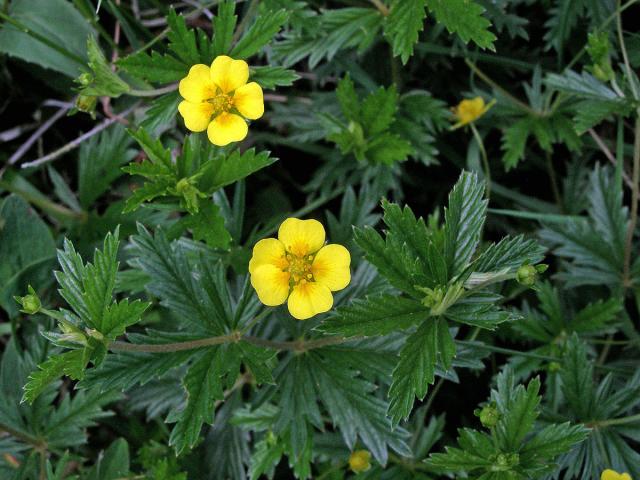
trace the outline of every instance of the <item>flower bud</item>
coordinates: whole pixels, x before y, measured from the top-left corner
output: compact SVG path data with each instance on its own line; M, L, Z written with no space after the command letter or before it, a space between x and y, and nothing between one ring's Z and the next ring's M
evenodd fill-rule
M15 299L22 307L21 312L31 315L38 313L42 307L41 302L37 294L34 289L30 286L28 286L28 292L29 292L26 296L20 297L16 296Z
M97 97L93 96L83 95L82 94L77 97L75 105L78 110L87 113L94 114L97 103Z
M349 466L351 470L355 473L361 473L366 471L371 468L370 460L371 456L370 452L366 450L357 450L352 452L349 458Z
M540 273L544 273L548 269L548 265L544 264L534 265L524 264L517 270L516 274L516 278L517 282L528 287L532 287L535 283Z
M481 409L474 412L477 417L479 417L480 421L484 427L488 428L492 428L496 426L499 420L500 416L495 403L491 403L490 405L486 405Z
M83 86L87 86L92 82L94 78L92 74L85 72L80 75L76 80L77 83Z

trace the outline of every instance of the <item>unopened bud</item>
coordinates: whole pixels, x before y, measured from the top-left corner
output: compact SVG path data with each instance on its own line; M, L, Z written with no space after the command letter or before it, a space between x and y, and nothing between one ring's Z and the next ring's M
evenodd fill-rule
M521 284L530 287L534 285L539 275L539 274L543 273L548 269L548 265L544 264L534 265L525 264L518 269L516 273L516 280Z
M83 95L78 95L76 102L76 108L80 111L87 113L94 114L97 103L97 97L93 96Z
M21 312L31 315L38 313L42 307L41 302L37 294L34 289L30 286L28 286L28 295L21 297L16 296L15 299L22 307Z
M481 409L474 412L477 417L479 417L480 421L484 427L488 428L492 428L496 426L499 420L500 415L494 402L489 405L486 405Z

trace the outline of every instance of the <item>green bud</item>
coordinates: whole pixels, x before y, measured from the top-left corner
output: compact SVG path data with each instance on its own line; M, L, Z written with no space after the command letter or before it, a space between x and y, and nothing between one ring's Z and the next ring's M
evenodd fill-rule
M77 96L75 107L80 111L87 113L94 114L97 103L97 97L93 96L83 95L82 94Z
M77 83L83 86L87 86L92 82L94 78L92 74L86 72L82 74L76 79Z
M28 295L21 297L16 296L15 299L22 307L21 312L31 315L35 314L39 312L42 306L41 302L37 294L33 288L29 284L28 289Z
M91 337L101 342L104 340L104 336L102 333L95 329L86 329L86 333Z
M548 364L547 370L551 373L555 373L561 370L561 364L558 362L553 361Z
M517 282L528 287L534 286L538 276L538 272L535 266L531 265L523 265L517 270L516 277Z
M358 123L351 120L347 128L352 135L354 140L354 144L358 146L364 145L365 142L364 137L364 132L362 126Z
M496 404L492 402L491 404L485 406L481 409L474 412L477 417L479 417L480 421L484 427L488 428L492 428L496 426L500 418L500 415L497 409Z
M177 182L175 187L172 192L178 196L182 197L181 203L191 214L197 213L199 209L199 198L204 198L207 196L200 191L194 184L194 178L182 178Z

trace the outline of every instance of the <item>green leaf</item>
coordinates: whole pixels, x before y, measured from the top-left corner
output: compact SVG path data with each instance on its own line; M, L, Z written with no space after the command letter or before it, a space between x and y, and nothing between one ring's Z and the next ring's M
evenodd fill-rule
M526 239L522 234L515 237L505 237L496 244L492 244L482 252L474 263L473 272L497 272L512 273L517 270L520 266L526 263L534 265L540 262L544 257L545 248L540 245L533 239Z
M97 462L87 474L86 480L117 480L128 477L130 473L129 469L130 465L129 453L129 449L126 439L120 438L112 443L98 458Z
M200 63L200 55L196 41L195 31L187 28L184 16L177 14L173 8L171 8L167 17L167 21L169 28L167 35L169 42L169 47L176 55L180 59L187 65L191 66Z
M74 78L81 74L81 68L86 65L86 45L87 39L93 32L88 22L74 7L72 3L65 0L48 0L44 2L37 0L14 0L6 4L8 9L7 14L13 19L18 21L37 34L44 37L54 44L59 46L68 53L64 54L30 35L3 21L0 31L0 52L37 64L44 68L59 72L69 77Z
M276 351L256 346L247 342L242 341L237 343L237 345L242 354L242 361L250 370L254 378L258 384L274 384L272 373L272 368L273 366L271 360L276 356Z
M139 128L137 131L129 130L129 134L136 140L147 156L148 158L160 171L168 173L172 171L172 158L170 149L163 146L159 138L154 139L144 128Z
M573 446L587 438L589 434L589 430L582 425L572 425L568 422L560 424L554 424L548 425L540 431L529 441L525 445L520 451L523 461L528 462L538 459L543 460L553 458L570 450Z
M499 324L516 319L515 314L501 309L497 303L501 297L495 294L486 292L477 292L466 296L456 301L455 304L449 307L444 314L449 319L456 322L494 331Z
M12 298L16 295L22 295L27 285L32 285L38 290L51 284L51 269L55 262L55 245L54 240L48 227L26 201L15 195L8 195L0 207L0 304L8 313L12 317L18 314L18 306Z
M413 53L414 47L418 40L419 33L423 30L426 13L425 8L426 4L426 0L393 0L391 4L384 28L385 35L392 45L394 56L400 56L403 64L406 64Z
M568 70L563 74L550 74L546 77L545 82L549 87L584 98L605 101L618 101L622 104L623 100L617 93L592 75L585 71L580 74L572 70Z
M171 55L162 55L155 51L150 54L143 51L125 57L118 60L117 65L128 73L136 77L152 82L162 84L179 81L187 75L189 67Z
M150 132L156 132L161 128L172 123L176 116L177 108L182 98L179 93L176 91L161 96L154 99L150 105L149 109L145 113L145 118L140 124L141 127Z
M130 90L129 85L125 82L112 70L110 65L107 61L96 40L92 35L87 38L87 49L89 60L88 64L92 74L91 82L87 86L83 86L80 90L81 95L96 96L107 96L116 98Z
M218 206L211 202L200 206L198 212L184 217L181 224L186 228L192 229L194 240L204 240L210 247L214 248L227 249L232 239L229 233L225 228L224 219L220 214L220 210Z
M228 53L231 47L237 18L235 14L235 1L225 1L219 3L217 13L213 20L213 30L214 34L213 41L214 56L222 55Z
M63 375L67 375L74 379L78 379L77 372L84 369L88 360L85 355L84 350L74 350L52 356L44 362L38 365L38 369L34 371L29 375L28 380L24 387L24 394L21 401L32 404L37 397L43 392L46 387Z
M452 278L458 275L464 270L471 259L478 245L486 214L487 200L483 199L484 191L484 184L479 182L476 175L468 172L463 172L458 181L449 195L448 208L445 209L445 240L444 251L449 274Z
M290 86L301 77L293 70L278 66L259 66L255 67L251 67L251 72L250 79L256 82L264 89L273 89L279 86Z
M215 400L223 399L223 392L219 378L227 371L224 362L225 347L211 348L205 352L190 366L184 379L184 384L187 394L187 401L183 410L179 412L177 422L172 431L169 440L169 445L175 448L176 454L180 454L186 449L193 447L200 436L200 431L203 423L212 424L214 417Z
M357 299L350 305L339 308L320 325L319 329L323 332L342 335L346 337L359 336L373 336L386 335L394 331L405 330L429 317L429 309L416 300L390 295L385 295L380 297L369 297L363 300Z
M219 156L210 161L202 170L203 173L198 184L203 192L211 193L225 186L238 181L274 163L278 159L270 156L270 151L263 151L256 153L255 147L241 153L237 150L228 155Z
M433 384L437 359L441 357L444 364L449 364L455 355L455 348L445 320L441 318L429 318L419 326L417 331L409 336L400 352L400 359L392 374L392 382L389 392L390 403L388 412L394 425L407 418L411 412L415 397L421 400L425 397L429 384Z
M230 56L237 59L245 59L255 54L261 50L263 46L269 43L288 19L289 15L285 9L268 12L262 12L248 30L231 50Z
M495 50L494 43L496 39L495 35L488 30L491 24L483 15L485 9L473 0L425 0L429 9L435 16L437 21L445 26L450 33L457 33L464 43L468 43L471 40L481 48L486 49Z
M250 470L249 475L251 480L257 480L264 475L272 479L275 468L280 461L284 451L284 446L276 439L271 439L267 437L256 443L253 453L250 460Z
M398 98L398 94L396 88L392 85L386 89L381 87L366 97L362 103L360 116L362 124L368 136L374 136L383 132L389 128L394 121L397 108Z

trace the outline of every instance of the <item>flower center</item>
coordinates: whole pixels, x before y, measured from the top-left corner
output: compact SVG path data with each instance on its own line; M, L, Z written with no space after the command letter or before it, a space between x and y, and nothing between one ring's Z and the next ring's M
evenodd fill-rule
M214 113L219 114L217 113L227 112L231 109L233 105L233 101L232 96L222 93L218 93L213 97L208 99L207 102L211 104L214 109Z
M290 278L294 286L301 282L313 281L313 275L311 271L313 259L313 255L298 256L287 252L286 257L289 266L285 269L290 273Z

